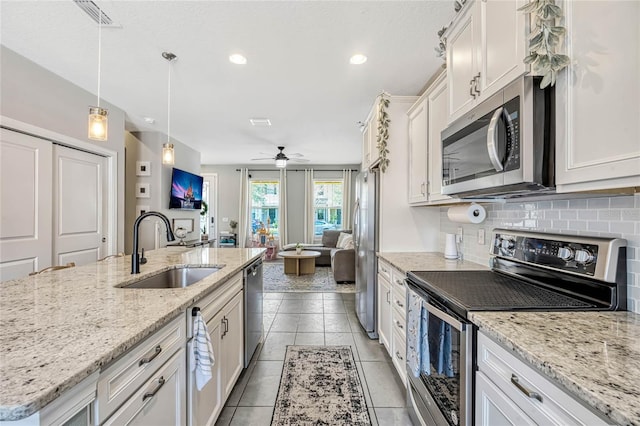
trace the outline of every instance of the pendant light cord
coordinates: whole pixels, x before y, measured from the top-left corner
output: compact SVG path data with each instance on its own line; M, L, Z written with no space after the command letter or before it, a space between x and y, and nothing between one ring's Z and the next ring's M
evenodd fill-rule
M97 98L98 96L97 103L97 107L100 107L100 97L101 75L101 40L102 18L102 12L100 7L98 8L99 14L99 26L98 49L98 79Z
M171 102L171 60L169 61L168 80L168 115L167 113L168 118L167 129L168 127L167 134L167 143L171 143L170 136L170 122L171 110L170 106Z

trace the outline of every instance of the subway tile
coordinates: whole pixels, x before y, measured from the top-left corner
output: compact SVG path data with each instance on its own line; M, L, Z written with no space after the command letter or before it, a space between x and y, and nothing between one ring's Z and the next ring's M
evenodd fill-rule
M589 231L608 232L609 232L609 223L607 222L593 221L589 221L587 224L587 228Z
M583 220L597 220L597 211L593 210L585 210L583 211L578 211L578 219Z
M605 209L603 210L599 210L598 213L598 219L602 221L619 221L621 218L621 210L613 209Z
M560 218L566 220L573 220L577 219L577 212L574 210L562 210L558 213L560 213Z
M568 223L568 228L572 230L579 231L583 231L587 229L587 223L586 221L578 220L569 220Z
M546 210L544 213L544 218L548 220L552 220L559 219L560 217L560 212L557 210Z
M621 212L621 219L625 221L640 221L640 208L635 208L633 209L623 209Z
M569 206L569 201L567 200L553 200L552 203L553 209L567 209Z
M554 229L554 232L560 232L560 233L568 228L568 221L564 220L553 220L552 223L552 229Z
M598 209L609 208L610 206L610 199L607 197L603 197L601 198L595 198L589 199L587 200L587 204L589 209Z
M623 235L628 234L633 234L634 232L635 224L632 222L625 222L619 221L621 222L614 222L610 223L610 231L613 232L623 234Z
M634 197L632 196L621 196L619 197L611 197L610 200L610 207L613 208L633 208L634 206Z
M587 200L585 199L572 199L574 200L569 200L569 204L568 208L573 209L586 209L587 207Z

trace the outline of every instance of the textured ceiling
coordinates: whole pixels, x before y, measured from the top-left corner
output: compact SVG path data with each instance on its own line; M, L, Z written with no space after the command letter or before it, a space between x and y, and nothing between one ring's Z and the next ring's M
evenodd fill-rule
M160 55L164 51L174 52L179 59L171 65L171 136L201 152L203 164L236 164L278 153L275 146L284 145L288 153L300 153L313 164L344 164L360 162L361 138L357 122L365 119L376 95L384 91L396 95L416 95L443 63L434 53L438 30L449 23L454 14L452 1L256 1L95 1L121 28L102 28L102 74L101 97L126 111L129 130L167 131L167 90L169 63ZM82 10L69 1L0 1L2 44L92 93L97 93L97 59L98 27ZM249 58L245 66L232 65L227 58L237 51ZM252 127L248 120L252 117L269 118L273 125L267 128ZM369 59L363 66L349 65L349 56L363 52ZM154 117L155 124L145 124L143 117Z

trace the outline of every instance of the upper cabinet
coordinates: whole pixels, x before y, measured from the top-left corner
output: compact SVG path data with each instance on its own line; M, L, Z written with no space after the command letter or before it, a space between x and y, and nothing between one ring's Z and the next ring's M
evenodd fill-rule
M363 136L363 160L362 169L365 170L375 167L380 160L379 151L377 147L378 125L378 106L382 96L378 96L375 101L366 121Z
M510 1L498 0L470 0L445 33L446 45L447 80L449 88L448 122L455 120L469 111L472 107L486 99L510 82L528 71L528 66L522 63L527 51L527 40L528 20L527 15L517 9L527 3L523 0Z
M595 2L567 1L557 3L564 9L566 33L566 53L571 60L571 65L559 73L556 85L556 150L557 154L556 171L556 184L558 192L602 190L640 186L640 78L640 64L638 56L640 49L640 30L638 24L640 13L640 2L634 1Z

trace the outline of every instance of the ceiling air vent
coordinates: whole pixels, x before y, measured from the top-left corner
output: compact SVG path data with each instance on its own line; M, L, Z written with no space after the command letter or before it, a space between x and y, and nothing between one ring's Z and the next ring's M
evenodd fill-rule
M267 118L250 118L249 120L252 125L256 127L266 127L271 126L271 121Z
M96 24L100 23L104 26L119 26L113 22L111 18L102 11L93 1L89 0L73 0L75 4L81 8Z

